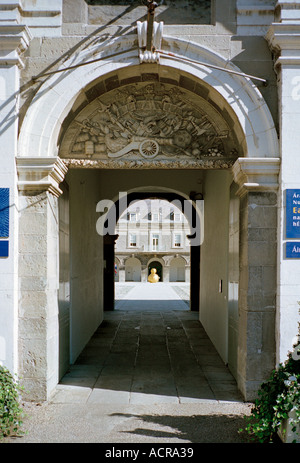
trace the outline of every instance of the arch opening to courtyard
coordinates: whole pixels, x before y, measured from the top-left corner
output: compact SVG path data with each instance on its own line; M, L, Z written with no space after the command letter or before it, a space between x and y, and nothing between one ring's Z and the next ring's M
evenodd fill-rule
M169 191L163 191L163 186L160 192L152 193L149 187L148 192L144 191L130 192L126 199L131 203L125 211L119 209L116 217L114 271L115 275L114 298L116 299L116 289L122 288L122 283L131 282L138 282L149 283L148 278L153 267L159 278L158 283L180 282L185 283L185 300L192 301L191 309L199 311L199 287L196 268L199 268L199 262L195 265L195 250L191 251L191 243L195 244L196 239L200 240L197 247L198 253L201 237L192 237L191 232L203 234L204 221L202 200L198 201L197 208L193 209L192 201L175 192ZM112 285L111 287L111 298L107 300L108 307L114 308ZM104 288L110 288L109 282L105 282ZM189 215L189 220L185 217L184 212ZM172 310L172 303L170 298L170 310ZM190 298L190 292L195 295ZM191 267L191 260L193 264L193 271ZM142 190L148 190L145 186ZM197 219L194 214L198 214Z

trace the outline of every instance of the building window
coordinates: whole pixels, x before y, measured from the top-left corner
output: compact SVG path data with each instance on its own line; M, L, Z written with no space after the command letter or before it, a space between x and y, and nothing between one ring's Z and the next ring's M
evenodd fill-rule
M129 215L129 221L132 222L137 222L137 214L135 213L130 212Z
M149 212L148 215L148 220L154 222L158 222L159 220L159 214L157 213Z
M170 220L176 222L181 222L181 213L176 213L172 210L170 214Z
M152 234L152 249L153 251L157 251L158 250L159 242L159 236L158 234L154 234L153 236Z
M129 246L132 247L136 247L137 245L137 239L136 234L130 234L129 237Z
M174 237L174 247L181 247L181 235L179 234L175 234Z

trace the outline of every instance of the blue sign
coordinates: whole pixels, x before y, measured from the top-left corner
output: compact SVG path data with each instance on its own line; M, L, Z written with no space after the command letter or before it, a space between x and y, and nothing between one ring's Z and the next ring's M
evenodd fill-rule
M8 257L9 255L9 241L0 241L0 257Z
M9 236L9 188L0 188L0 237L3 238L8 238Z
M287 242L286 245L286 258L300 258L300 242Z
M300 238L300 189L287 189L286 192L286 238Z

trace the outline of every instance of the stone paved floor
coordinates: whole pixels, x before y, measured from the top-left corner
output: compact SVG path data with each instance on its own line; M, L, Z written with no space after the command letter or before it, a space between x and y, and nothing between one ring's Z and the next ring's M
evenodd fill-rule
M130 283L117 285L116 290L117 303L115 312L105 312L105 319L76 362L57 387L56 392L48 403L27 403L25 410L27 414L23 427L25 434L21 437L3 439L8 443L104 443L96 450L106 452L107 444L124 443L129 450L132 444L172 444L183 445L191 443L246 443L248 437L238 431L245 426L244 416L250 414L251 404L244 403L237 390L235 381L215 350L198 320L198 314L188 311L188 285L135 285ZM203 455L197 454L197 460Z
M116 284L116 311L105 313L105 319L75 363L61 381L51 401L53 403L122 404L177 404L227 401L242 402L235 380L219 356L198 319L198 313L190 312L188 308L188 285L159 283L154 285L147 283Z

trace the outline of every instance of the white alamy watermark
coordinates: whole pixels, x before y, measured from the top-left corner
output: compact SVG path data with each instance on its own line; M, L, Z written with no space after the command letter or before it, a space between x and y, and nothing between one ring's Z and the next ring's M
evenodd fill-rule
M107 199L100 200L97 204L96 212L101 214L96 223L96 229L98 234L102 236L111 235L115 235L118 221L126 212L128 227L132 225L132 221L139 225L142 220L147 222L149 227L154 226L156 222L162 221L158 210L152 207L153 201L141 200L134 200L130 202L127 192L120 192L117 202ZM172 201L163 201L168 204L168 211L169 209L168 219L163 221L163 234L169 234L173 229L179 214L184 218L185 228L191 246L198 246L202 244L204 239L204 201L199 199L195 200L187 199L176 199ZM146 233L142 226L138 233ZM134 207L138 201L139 207Z
M292 91L292 99L295 101L299 101L300 99L300 76L294 76L292 79L291 83L293 88Z

